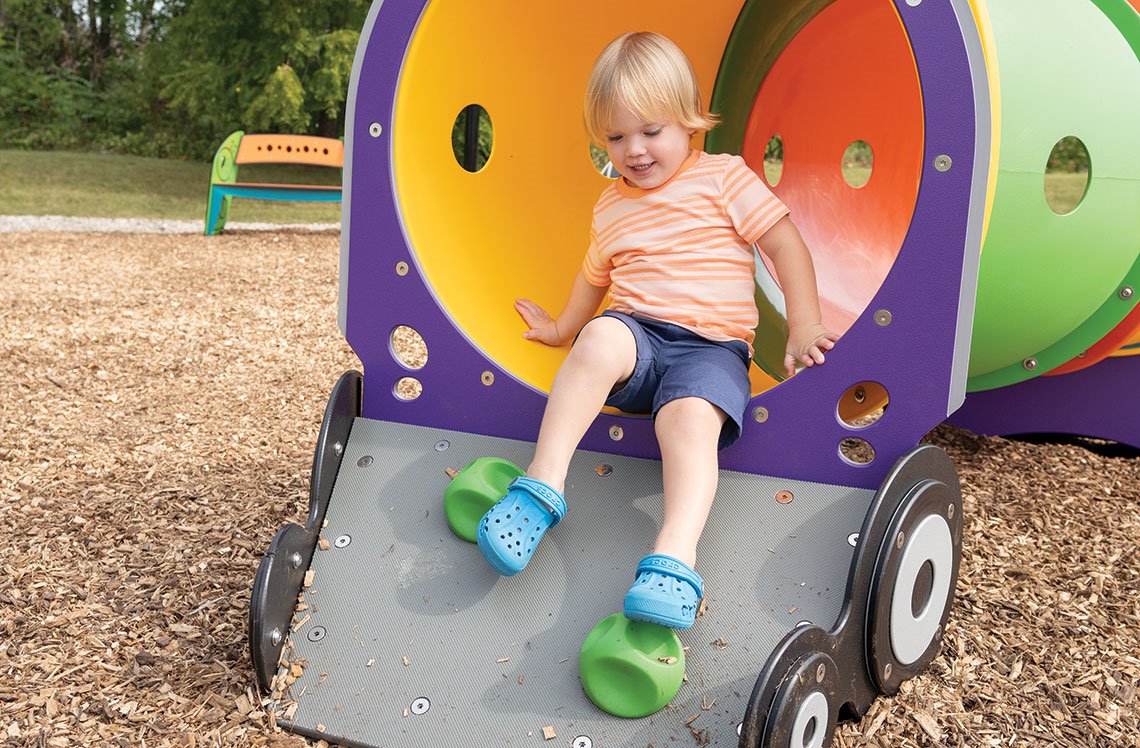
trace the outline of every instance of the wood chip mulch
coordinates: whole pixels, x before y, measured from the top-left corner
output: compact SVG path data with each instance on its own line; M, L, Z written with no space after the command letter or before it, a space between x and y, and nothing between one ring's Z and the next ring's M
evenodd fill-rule
M276 730L255 691L245 638L250 588L258 560L280 525L305 519L312 452L328 392L341 372L360 365L336 328L338 233L234 232L220 237L49 233L0 235L0 429L0 526L7 538L0 563L0 746L308 746L310 741ZM862 722L839 728L837 746L1140 746L1140 456L1099 442L1041 444L981 437L943 425L929 437L952 456L962 476L966 526L963 566L943 655L892 699L879 699Z

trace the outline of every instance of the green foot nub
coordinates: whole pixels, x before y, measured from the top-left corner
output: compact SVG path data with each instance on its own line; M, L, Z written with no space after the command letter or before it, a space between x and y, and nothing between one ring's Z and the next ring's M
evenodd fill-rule
M579 665L580 677L584 690L593 703L609 714L629 718L644 717L659 711L675 696L683 681L685 666L684 650L676 633L672 629L650 623L628 620L620 611L604 619L594 627L582 645Z
M525 472L509 461L493 457L482 457L474 460L456 474L444 492L444 508L448 523L453 533L463 539L473 543L477 542L477 530L482 517L506 494L508 484Z

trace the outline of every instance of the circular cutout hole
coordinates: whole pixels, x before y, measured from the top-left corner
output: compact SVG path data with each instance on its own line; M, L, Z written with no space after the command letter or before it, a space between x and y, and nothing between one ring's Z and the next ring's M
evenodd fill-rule
M782 177L784 165L784 144L781 134L773 134L768 142L765 149L763 167L764 177L769 186L775 187Z
M848 437L841 441L839 447L839 451L842 458L848 463L859 466L869 464L875 459L875 454L874 449L870 443L864 439L855 437Z
M841 163L841 170L845 183L854 188L861 188L868 183L872 175L874 158L872 149L866 141L856 140L845 149Z
M396 382L393 391L394 395L401 400L410 401L419 397L422 393L422 385L419 380L412 377L403 377Z
M453 125L452 134L452 146L455 157L460 166L469 172L477 172L482 170L489 159L493 144L493 129L489 115L481 105L471 104L460 110Z
M1057 142L1051 151L1046 164L1044 180L1045 199L1051 211L1058 215L1066 215L1075 211L1087 194L1091 172L1091 164L1088 151L1084 143L1075 136L1066 136Z
M805 726L803 731L802 740L802 744L803 748L809 748L812 744L814 740L817 728L817 717L812 716Z
M617 179L621 175L609 159L608 152L603 148L592 143L588 145L591 163L598 172L609 179Z
M866 428L881 419L890 403L887 389L877 382L863 381L849 387L839 399L837 410L839 420L846 426L853 429Z
M428 353L426 345L421 335L415 329L405 325L399 325L393 329L390 339L390 346L392 354L404 367L414 370L421 369L427 362Z
M928 559L921 567L918 572L912 593L911 604L911 613L915 619L919 618L925 611L930 602L934 579L934 569L932 561Z

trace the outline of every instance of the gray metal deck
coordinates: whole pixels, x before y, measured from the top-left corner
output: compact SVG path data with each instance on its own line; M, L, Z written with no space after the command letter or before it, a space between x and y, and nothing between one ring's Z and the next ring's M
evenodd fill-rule
M530 443L358 418L354 423L327 513L323 536L331 545L313 556L313 583L305 592L308 619L291 634L292 658L308 661L290 692L297 702L291 720L277 717L290 730L352 746L444 746L515 745L595 747L695 745L690 729L706 731L709 745L733 746L755 679L773 647L802 619L829 628L839 614L853 550L847 539L859 530L874 494L870 491L723 471L696 565L706 582L707 613L679 637L687 648L687 681L669 707L645 719L626 720L602 712L585 697L578 679L578 651L595 623L619 609L639 558L649 552L661 519L661 478L659 462L579 451L572 464L565 491L570 510L563 522L547 534L526 571L504 579L487 566L477 547L451 534L441 505L449 467L458 470L478 456L499 456L525 467L534 451ZM776 492L787 490L795 496L788 505L775 503ZM543 727L553 726L558 739L544 741ZM610 465L613 471L600 476L598 466Z

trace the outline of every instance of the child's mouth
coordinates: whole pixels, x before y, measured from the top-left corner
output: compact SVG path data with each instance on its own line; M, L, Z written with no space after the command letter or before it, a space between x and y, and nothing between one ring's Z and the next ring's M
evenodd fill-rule
M638 176L643 175L649 171L653 166L655 162L652 162L647 164L631 165L630 168L633 174Z

